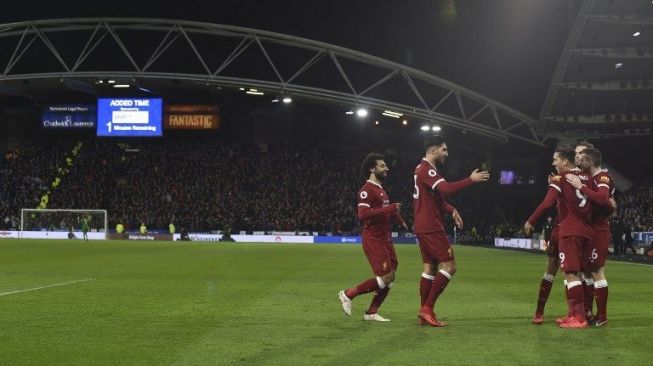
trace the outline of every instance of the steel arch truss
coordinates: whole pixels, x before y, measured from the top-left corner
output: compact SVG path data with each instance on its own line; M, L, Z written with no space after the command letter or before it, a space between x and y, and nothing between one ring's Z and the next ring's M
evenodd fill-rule
M353 50L325 43L277 33L226 25L174 20L108 18L42 20L0 25L0 93L3 81L56 78L67 81L69 87L93 93L93 86L82 83L94 78L165 79L192 81L225 86L256 88L269 92L315 98L375 109L380 112L388 110L427 122L431 121L505 142L512 138L543 146L544 141L536 120L499 102L448 81L404 65Z
M618 136L649 136L653 125L653 109L650 101L653 79L653 75L650 65L653 58L653 49L646 40L640 37L640 27L650 27L653 23L653 12L650 1L583 0L582 4L557 65L540 114L540 121L546 124L546 135L555 138L566 138L573 136L587 138L610 138Z

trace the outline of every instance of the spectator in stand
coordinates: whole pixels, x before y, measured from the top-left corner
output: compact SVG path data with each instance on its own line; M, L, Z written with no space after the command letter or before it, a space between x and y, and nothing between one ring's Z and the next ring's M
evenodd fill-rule
M624 225L624 238L623 253L625 254L627 249L629 248L632 250L633 254L637 253L636 249L633 247L634 239L632 235L632 231L630 226L627 222Z
M623 223L619 217L614 217L610 224L611 224L611 232L613 243L613 252L615 255L619 255L623 253L622 246L623 248L623 243L624 227Z

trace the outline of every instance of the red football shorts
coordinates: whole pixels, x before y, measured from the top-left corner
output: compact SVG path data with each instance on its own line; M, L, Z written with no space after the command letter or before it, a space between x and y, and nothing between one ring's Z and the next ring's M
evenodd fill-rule
M608 247L611 240L611 234L609 230L594 230L592 239L584 252L584 258L588 264L587 269L593 270L597 270L605 265L606 260L608 253Z
M438 232L417 233L417 238L421 254L423 259L423 263L430 263L435 262L442 263L452 261L454 260L454 253L448 241L448 237L444 231L436 231Z
M589 239L576 236L571 236L567 237L561 237L559 240L559 248L560 268L565 272L579 272L585 264L583 253L584 253L585 247L589 246Z
M394 247L391 241L386 241L363 238L362 242L362 246L373 272L377 276L382 276L396 270L398 266L398 262Z

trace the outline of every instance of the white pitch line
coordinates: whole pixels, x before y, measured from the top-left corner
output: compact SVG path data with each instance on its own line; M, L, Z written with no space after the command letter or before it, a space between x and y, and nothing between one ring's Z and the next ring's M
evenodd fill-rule
M645 266L653 268L653 265L644 263L639 263L627 262L623 261L611 260L610 263L613 264L624 264L641 266Z
M94 281L96 279L92 278L86 278L88 279L84 279L66 282L43 286L27 289L12 291L8 292L0 293L0 296L5 296L13 294L28 292L55 287L70 285L78 283L90 281Z

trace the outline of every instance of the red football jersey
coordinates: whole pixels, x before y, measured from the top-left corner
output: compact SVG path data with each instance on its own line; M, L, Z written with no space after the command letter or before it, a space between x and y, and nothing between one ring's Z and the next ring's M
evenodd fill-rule
M582 173L576 169L570 171L566 171L553 177L549 186L556 189L560 192L558 204L558 210L560 214L560 237L578 236L591 239L593 233L591 224L592 210L592 202L578 190L574 188L564 178L565 175L570 174L577 175L583 184L589 186L594 185L588 174Z
M436 189L437 185L446 181L438 172L435 166L423 158L419 165L415 168L414 179L415 189L413 195L414 221L414 229L415 233L424 233L429 232L444 231L445 203L444 195Z
M561 208L562 207L561 200L561 196L558 196L556 200L556 217L554 221L555 221L555 226L559 226L560 223L564 217Z
M366 238L381 240L391 240L391 222L394 215L397 215L395 210L363 220L363 231L362 236ZM382 186L368 180L361 188L358 193L358 207L365 206L371 209L377 209L384 208L390 205L389 197L382 187Z
M612 208L602 206L598 205L594 205L592 217L592 224L595 229L602 230L610 230L609 219L613 212ZM602 170L593 177L596 189L603 188L608 189L610 198L613 198L615 190L613 180L608 172Z

